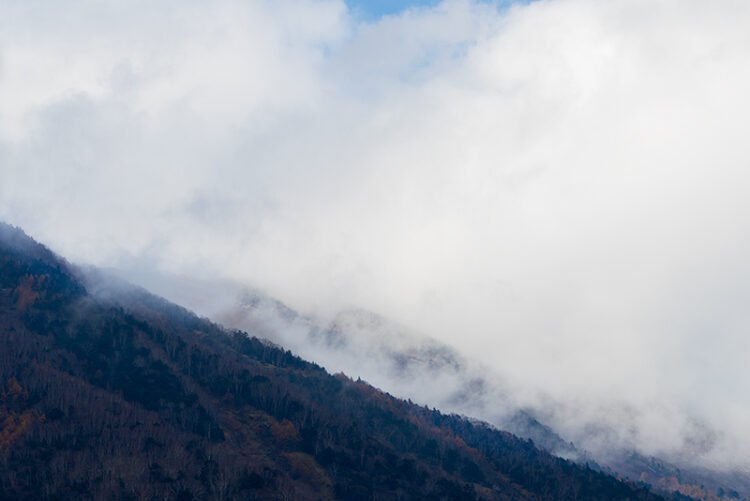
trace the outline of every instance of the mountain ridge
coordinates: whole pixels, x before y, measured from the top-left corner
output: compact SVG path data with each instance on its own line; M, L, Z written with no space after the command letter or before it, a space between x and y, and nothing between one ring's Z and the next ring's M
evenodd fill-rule
M229 331L140 289L106 298L91 295L70 265L17 230L6 226L0 232L0 329L6 349L0 356L0 497L11 499L357 499L660 499L646 489L555 457L514 436L456 415L447 415L393 397L343 375L329 375L321 367L239 331Z
M325 349L335 354L328 357L333 360L357 360L357 353L366 353L368 359L378 359L378 372L390 373L393 377L386 387L398 388L400 396L406 397L413 385L407 385L406 390L398 385L401 380L440 377L449 372L455 380L442 387L444 392L430 404L442 409L459 407L461 414L474 415L482 413L485 420L520 437L533 440L537 446L555 455L597 468L616 476L649 483L662 492L670 493L675 491L708 501L750 498L750 477L749 473L715 471L692 464L681 464L673 460L645 455L631 448L608 448L604 457L594 454L557 434L534 409L519 406L503 395L503 388L497 386L492 374L471 364L450 347L430 338L416 334L374 313L355 309L344 310L328 322L316 323L316 319L301 315L281 302L258 291L240 294L240 311L223 316L230 326L251 326L275 325L278 332L296 332L296 338L288 336L284 340L295 346L307 349L307 353L317 353L308 346L323 348L317 352L326 355ZM507 412L494 414L483 411L499 401ZM400 346L393 347L392 339L398 339ZM281 328L277 325L279 319L287 323ZM356 367L356 362L350 361L348 367ZM277 319L273 318L276 311L280 313Z

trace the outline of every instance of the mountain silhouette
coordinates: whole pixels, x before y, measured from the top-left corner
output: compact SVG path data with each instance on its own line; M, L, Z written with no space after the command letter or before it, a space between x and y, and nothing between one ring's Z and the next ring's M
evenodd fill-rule
M81 271L13 227L0 224L0 451L0 499L171 499L183 501L193 499L544 499L661 500L644 486L628 483L537 449L533 444L481 422L412 404L341 374L333 374L247 332L228 330L136 287L115 281L92 292Z

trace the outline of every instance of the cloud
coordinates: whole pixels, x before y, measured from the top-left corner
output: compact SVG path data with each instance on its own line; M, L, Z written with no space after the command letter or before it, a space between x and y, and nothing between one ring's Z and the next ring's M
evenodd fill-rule
M748 464L750 403L747 391L749 237L746 117L750 115L749 6L739 2L648 2L551 0L504 8L483 2L453 1L364 22L339 1L243 2L92 3L81 0L61 6L54 2L4 2L0 11L0 217L21 226L73 260L106 266L135 262L163 271L245 282L265 290L303 311L326 315L354 305L379 312L431 335L496 368L535 406L547 395L571 405L551 412L550 418L572 437L592 435L580 424L587 421L615 422L626 440L649 452L684 452L697 421L720 431L703 457L722 466Z

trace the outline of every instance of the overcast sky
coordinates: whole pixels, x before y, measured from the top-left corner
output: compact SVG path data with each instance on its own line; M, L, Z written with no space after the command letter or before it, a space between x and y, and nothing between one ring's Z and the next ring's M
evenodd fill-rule
M750 29L750 3L742 1L553 0L519 4L465 1L421 2L409 8L373 10L373 2L311 1L86 1L0 0L0 218L24 229L73 261L111 267L126 266L210 278L231 278L262 289L304 312L327 315L353 305L376 311L455 346L494 367L533 399L545 393L572 404L568 421L618 412L630 415L636 441L659 451L692 448L718 465L750 465L750 332Z

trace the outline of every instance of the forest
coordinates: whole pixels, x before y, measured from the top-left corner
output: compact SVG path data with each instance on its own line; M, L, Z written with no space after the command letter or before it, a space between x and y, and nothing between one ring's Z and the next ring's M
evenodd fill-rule
M117 286L108 293L89 293L85 273L25 235L20 229L0 224L0 499L226 500L249 499L320 499L383 500L432 499L647 500L664 499L644 485L625 482L585 465L577 465L537 449L533 443L465 417L445 414L397 398L343 374L328 374L324 369L249 333L226 329L136 287Z

